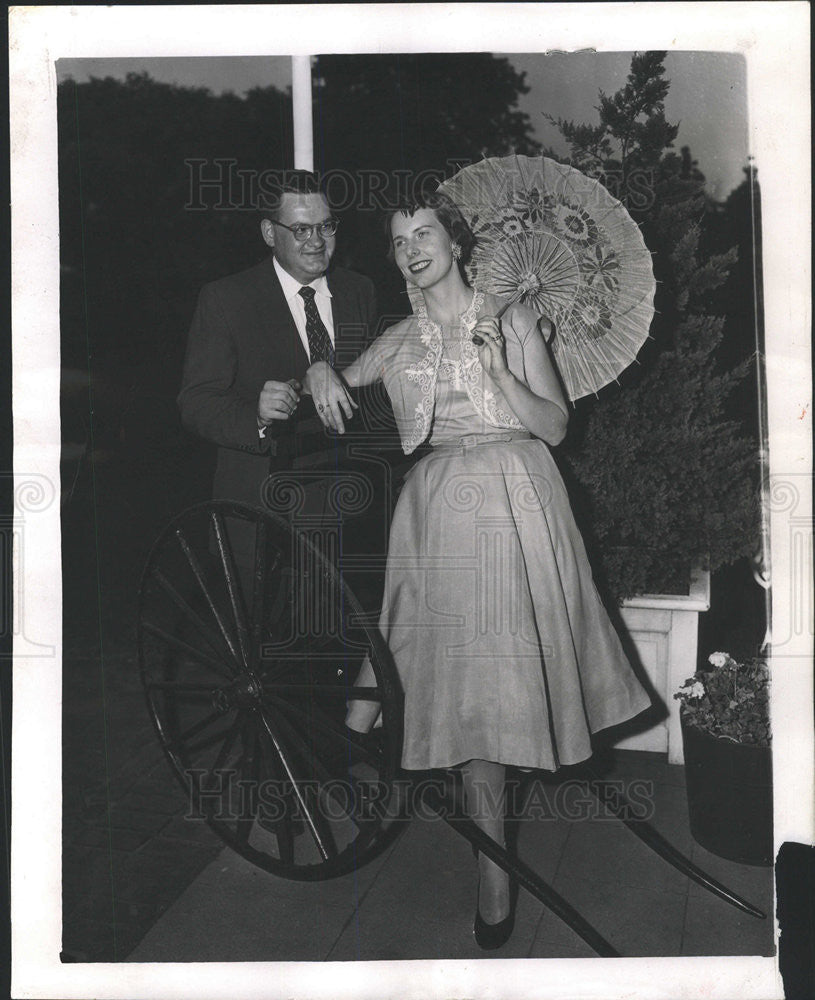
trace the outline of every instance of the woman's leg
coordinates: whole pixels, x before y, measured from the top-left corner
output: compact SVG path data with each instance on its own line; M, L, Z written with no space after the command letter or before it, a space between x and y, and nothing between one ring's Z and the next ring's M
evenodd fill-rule
M381 707L380 702L356 700L350 700L348 706L345 722L347 727L357 732L368 733L374 725L380 712ZM377 683L375 675L369 659L366 658L354 683L358 687L375 687Z
M505 765L474 758L461 767L465 797L465 808L475 824L501 847L505 846L506 778ZM509 878L503 870L479 852L479 912L486 923L495 924L507 917L510 911Z

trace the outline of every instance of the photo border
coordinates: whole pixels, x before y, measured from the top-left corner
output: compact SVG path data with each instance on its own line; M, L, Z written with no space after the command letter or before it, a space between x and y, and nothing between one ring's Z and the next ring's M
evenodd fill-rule
M48 498L48 483L59 484L59 260L55 60L98 56L291 55L327 52L488 51L497 53L589 49L616 51L651 49L743 52L747 62L750 143L761 178L770 455L773 630L782 639L772 654L776 850L783 841L813 843L813 786L811 574L812 551L811 476L809 7L806 3L493 4L426 4L174 7L19 7L10 9L14 464L18 509L26 524L24 560L18 559L17 612L25 597L24 633L15 634L13 745L12 914L12 995L19 998L148 997L460 997L643 998L697 996L766 1000L783 995L775 957L412 961L407 975L403 963L275 963L61 964L61 583L59 502Z

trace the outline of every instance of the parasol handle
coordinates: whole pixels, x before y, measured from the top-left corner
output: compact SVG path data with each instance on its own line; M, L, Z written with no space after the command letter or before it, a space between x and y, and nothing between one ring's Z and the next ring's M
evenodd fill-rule
M531 274L524 278L513 295L502 305L495 315L495 320L500 320L509 307L516 303L525 295L531 291L537 290L540 286L540 282L537 275ZM477 335L472 337L473 343L480 347L483 343L483 339Z
M531 291L537 291L540 286L540 281L537 275L531 274L525 277L519 285L516 291L501 307L498 311L495 318L500 319L511 305L516 303L525 295Z

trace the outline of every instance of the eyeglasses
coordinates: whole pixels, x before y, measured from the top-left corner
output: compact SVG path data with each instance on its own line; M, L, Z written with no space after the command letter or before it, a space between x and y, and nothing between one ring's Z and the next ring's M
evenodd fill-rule
M292 232L296 241L302 243L308 241L313 235L316 229L322 238L329 238L335 236L339 223L339 219L332 218L314 225L298 224L291 226L285 224L274 219L270 220L273 225L280 226Z

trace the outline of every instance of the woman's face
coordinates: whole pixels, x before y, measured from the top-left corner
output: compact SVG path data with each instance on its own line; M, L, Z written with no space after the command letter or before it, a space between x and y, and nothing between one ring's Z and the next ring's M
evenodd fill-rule
M445 228L438 219L433 209L419 209L411 216L406 217L400 213L396 213L391 220L391 233L395 261L406 280L420 288L428 288L448 275L453 267L452 242Z

